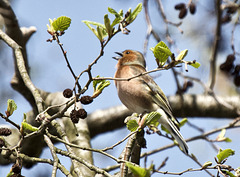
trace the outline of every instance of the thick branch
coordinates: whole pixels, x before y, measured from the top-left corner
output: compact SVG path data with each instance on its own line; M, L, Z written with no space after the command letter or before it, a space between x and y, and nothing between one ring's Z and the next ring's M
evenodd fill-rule
M173 109L173 114L177 117L204 117L209 118L207 117L220 118L234 118L238 116L236 110L240 108L240 96L224 97L218 97L218 100L230 105L227 107L219 103L213 96L203 95L183 95L182 100L180 96L171 96L168 98ZM103 110L96 111L89 115L87 120L90 132L92 137L101 133L113 130L117 128L120 128L124 126L124 119L132 113L125 108L126 107L122 106L118 106ZM233 109L230 108L231 105Z

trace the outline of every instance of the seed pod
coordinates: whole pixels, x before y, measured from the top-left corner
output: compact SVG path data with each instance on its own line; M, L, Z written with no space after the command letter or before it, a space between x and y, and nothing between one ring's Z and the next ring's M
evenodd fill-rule
M80 101L81 103L87 105L85 104L89 104L93 102L93 98L90 96L82 96L80 99Z
M196 10L196 4L195 3L191 3L189 7L189 10L191 14L195 14Z
M79 109L78 112L79 118L84 119L87 117L87 111L86 113L85 109Z
M231 55L228 55L225 62L220 65L220 69L223 71L228 72L230 72L234 66L233 63L235 59L235 56L233 54L229 54Z
M8 128L0 128L0 135L7 136L11 135L12 131Z
M240 75L236 75L234 78L234 83L236 87L240 87Z
M63 92L63 96L66 98L69 98L73 96L73 91L72 90L68 88L69 89L65 89Z
M227 14L223 16L221 20L222 23L227 23L231 21L232 20L231 15Z
M238 7L239 6L231 6L233 7L228 7L227 9L227 13L232 14L233 14L237 11Z
M175 9L178 10L182 10L180 9L186 8L186 4L184 3L179 3L175 5Z
M78 123L79 119L78 113L75 109L71 111L70 116L71 119L73 123Z
M235 66L234 71L232 74L233 75L239 75L240 73L240 65L239 64Z
M185 8L181 9L179 14L179 18L182 19L187 15L187 10L188 9Z

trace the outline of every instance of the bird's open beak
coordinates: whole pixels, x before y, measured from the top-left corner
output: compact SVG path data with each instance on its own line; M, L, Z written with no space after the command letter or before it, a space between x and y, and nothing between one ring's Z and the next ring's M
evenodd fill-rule
M119 52L114 52L120 56L112 57L112 58L116 60L118 60L123 57L123 54Z

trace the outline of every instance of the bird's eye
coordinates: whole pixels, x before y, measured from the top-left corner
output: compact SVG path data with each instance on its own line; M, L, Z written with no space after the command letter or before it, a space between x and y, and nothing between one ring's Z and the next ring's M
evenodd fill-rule
M130 54L130 51L126 51L126 54Z

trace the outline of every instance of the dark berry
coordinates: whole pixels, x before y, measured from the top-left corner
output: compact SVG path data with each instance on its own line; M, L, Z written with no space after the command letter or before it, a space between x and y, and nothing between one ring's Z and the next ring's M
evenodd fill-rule
M189 10L191 14L195 14L196 10L196 5L193 3L191 3L189 7Z
M187 15L187 10L188 9L185 8L181 9L179 14L179 18L182 19Z
M231 6L233 7L228 7L227 9L227 13L232 14L233 14L237 11L238 7L239 6Z
M84 119L87 117L87 111L86 113L85 109L79 109L78 112L79 118Z
M234 83L236 87L240 87L240 75L236 75L234 78Z
M180 10L186 8L186 4L184 3L178 3L180 4L176 4L175 7L176 10Z
M71 119L73 123L78 123L79 119L78 115L78 111L76 111L75 109L71 111L70 116Z
M65 98L69 98L73 96L73 91L70 89L66 89L63 91L63 95Z
M240 73L240 65L239 64L235 66L234 71L232 74L233 75L239 75Z
M221 20L222 23L226 23L230 22L232 18L231 19L231 15L227 14L223 16Z
M0 135L7 136L11 135L12 132L11 131L9 128L0 128Z
M193 87L193 82L191 81L187 81L187 87Z
M233 54L229 54L231 55L228 55L226 61L220 65L220 69L223 71L228 72L230 72L234 66L233 63L235 59L235 56Z
M93 98L90 96L82 96L80 99L80 101L81 103L87 105L85 104L89 104L93 102Z

